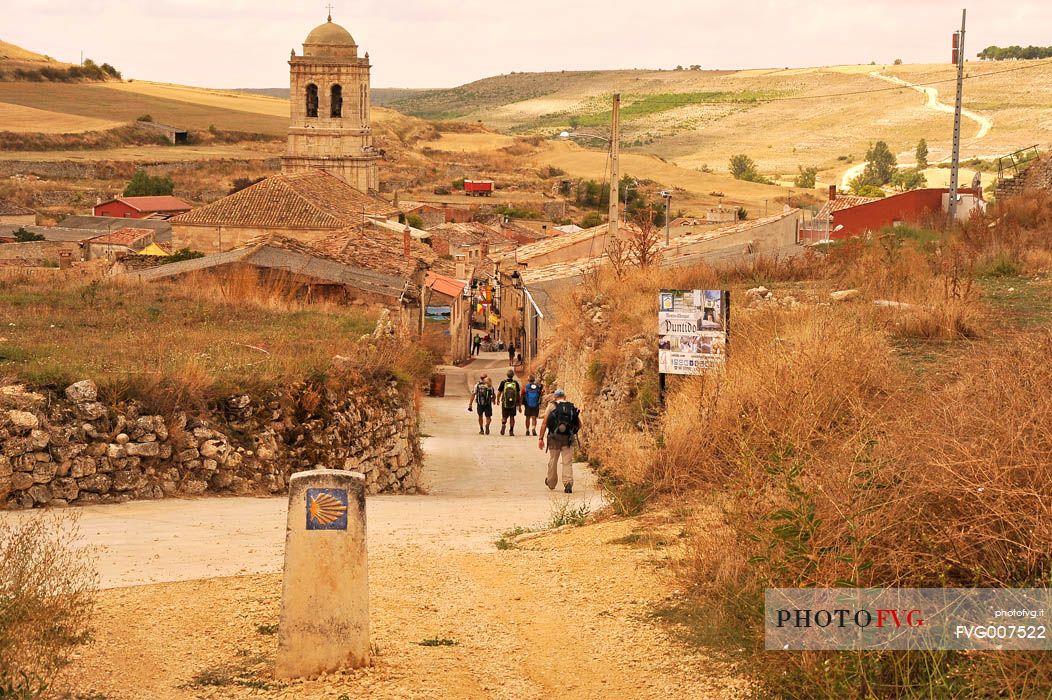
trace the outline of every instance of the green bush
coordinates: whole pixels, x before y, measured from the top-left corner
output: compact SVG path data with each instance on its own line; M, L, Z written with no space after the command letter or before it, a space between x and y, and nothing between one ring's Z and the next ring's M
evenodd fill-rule
M813 189L816 185L818 168L814 166L810 166L806 167L798 166L799 174L794 180L794 186L800 188Z
M168 176L151 176L142 169L136 171L132 179L123 191L124 196L147 196L172 195L174 191L174 181Z

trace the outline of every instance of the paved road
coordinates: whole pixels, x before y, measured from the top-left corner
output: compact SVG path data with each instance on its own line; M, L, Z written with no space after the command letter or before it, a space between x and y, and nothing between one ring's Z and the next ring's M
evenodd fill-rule
M589 503L594 511L601 503L591 474L580 465L573 496L550 492L543 485L546 455L538 450L536 440L521 436L479 435L475 414L466 412L468 391L482 371L500 377L507 368L505 353L485 353L466 368L447 369L447 397L424 399L422 427L426 457L424 479L429 495L381 495L368 498L369 549L396 548L403 544L431 546L445 550L476 551L491 548L500 531L517 525L530 526L548 522L554 509L566 502ZM75 512L80 516L80 543L95 550L102 588L203 578L281 571L288 499L212 497L192 500L172 499L83 507L42 516L49 517ZM0 513L3 518L39 517L38 511Z

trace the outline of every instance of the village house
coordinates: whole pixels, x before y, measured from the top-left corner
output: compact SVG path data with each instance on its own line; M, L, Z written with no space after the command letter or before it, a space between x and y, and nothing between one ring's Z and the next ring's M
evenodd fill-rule
M400 324L409 332L419 335L424 323L422 296L428 263L426 259L417 258L416 254L428 255L424 247L405 241L405 248L394 249L389 240L379 242L356 231L347 231L311 245L279 234L261 236L235 249L199 258L170 263L121 275L125 279L142 282L153 282L198 274L230 276L240 271L251 270L272 287L285 289L305 302L325 301L387 308L395 312Z
M144 228L125 227L118 230L85 240L82 244L84 260L95 260L103 258L113 260L122 255L137 254L155 243L155 235L152 230Z
M17 227L21 226L34 225L36 222L36 216L33 210L17 205L9 201L0 199L0 225L9 225Z
M304 242L316 240L337 231L362 224L368 219L397 220L399 209L379 197L360 191L329 172L321 170L307 170L296 174L272 176L242 190L172 219L175 247L187 247L204 252L219 252L241 247L260 235L278 234Z
M472 302L467 290L467 283L430 270L425 277L424 304L427 319L444 318L439 326L442 338L448 337L449 356L452 363L461 363L470 358L471 326L471 310Z
M835 186L830 186L829 199L810 221L801 226L800 236L803 241L835 240L859 236L889 226L911 223L922 223L925 218L948 211L949 188L921 188L878 198L842 195L837 192ZM981 188L975 189L961 187L959 191L958 219L966 221L974 209L982 210L985 205Z
M119 218L152 219L168 219L172 217L192 210L192 206L180 198L168 195L161 196L119 197L96 204L93 208L93 215Z

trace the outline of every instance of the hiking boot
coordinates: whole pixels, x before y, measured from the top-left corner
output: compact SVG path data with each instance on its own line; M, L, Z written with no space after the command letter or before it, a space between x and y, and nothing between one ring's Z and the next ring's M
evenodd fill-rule
M514 436L514 429L511 429L509 432L509 436Z
M480 427L479 432L480 436L482 434L484 434L484 429L481 427Z
M564 487L564 492L568 494L572 493L572 485L571 483L567 483Z
M503 435L505 434L506 426L503 424L502 423L500 434Z
M487 425L485 427L485 434L488 435L490 434L490 427L491 426Z

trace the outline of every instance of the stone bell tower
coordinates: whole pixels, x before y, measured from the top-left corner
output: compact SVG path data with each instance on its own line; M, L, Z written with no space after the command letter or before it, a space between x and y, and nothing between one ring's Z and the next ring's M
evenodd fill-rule
M358 48L351 34L340 25L333 23L330 15L327 22L312 30L303 43L303 56L296 56L294 50L289 62L291 115L286 153L283 158L283 174L295 174L311 169L324 169L364 192L375 192L378 188L377 163L380 155L373 150L370 122L370 66L368 53L362 58L358 57Z

